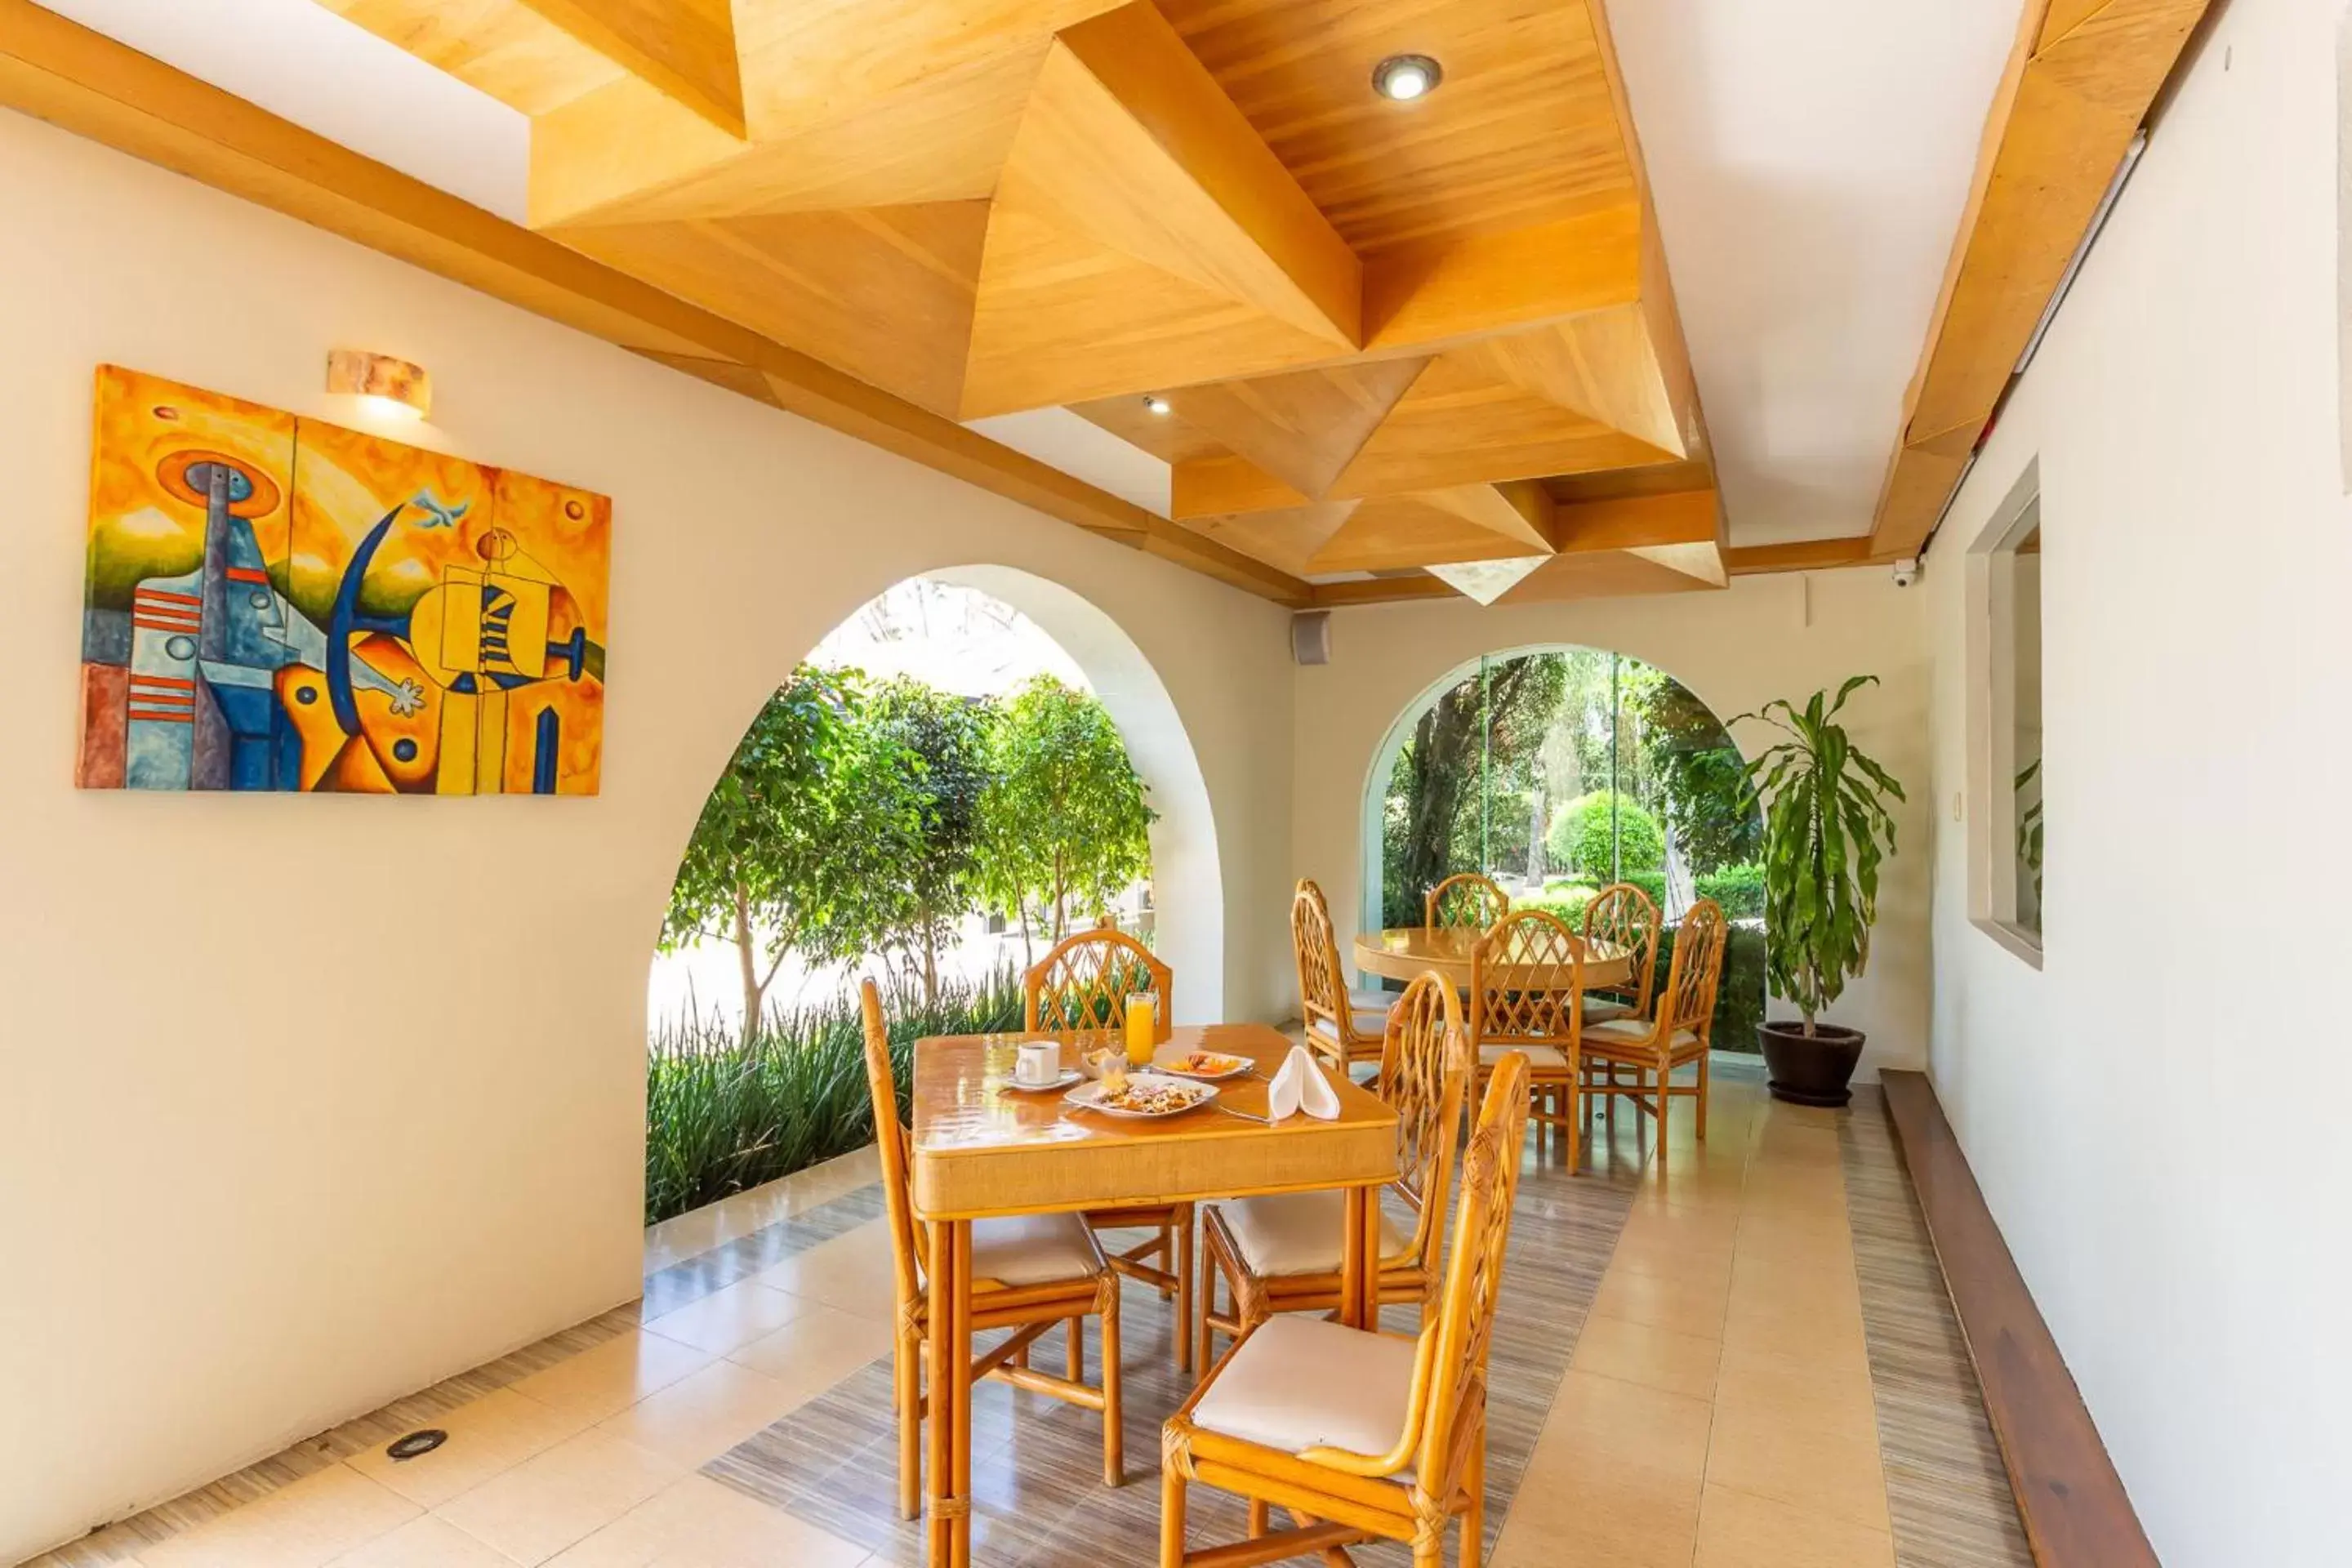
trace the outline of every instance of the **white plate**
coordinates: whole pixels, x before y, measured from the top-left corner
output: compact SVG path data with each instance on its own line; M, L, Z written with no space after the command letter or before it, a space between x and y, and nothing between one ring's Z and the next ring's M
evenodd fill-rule
M1218 1089L1213 1085L1188 1079L1154 1072L1130 1072L1127 1084L1130 1087L1181 1089L1196 1097L1182 1106L1163 1111L1150 1112L1112 1108L1096 1102L1104 1089L1099 1081L1090 1082L1072 1090L1065 1098L1066 1104L1119 1119L1157 1119L1183 1114L1205 1105L1217 1097Z
M1054 1079L1041 1083L1027 1083L1010 1074L1002 1080L1002 1087L1009 1090L1024 1093L1039 1093L1063 1089L1084 1079L1086 1076L1082 1070L1076 1068L1066 1068Z
M1230 1069L1216 1073L1194 1072L1174 1062L1154 1061L1151 1070L1157 1073L1170 1075L1198 1082L1217 1082L1251 1074L1255 1065L1252 1059L1238 1053L1215 1053L1234 1057L1237 1064Z

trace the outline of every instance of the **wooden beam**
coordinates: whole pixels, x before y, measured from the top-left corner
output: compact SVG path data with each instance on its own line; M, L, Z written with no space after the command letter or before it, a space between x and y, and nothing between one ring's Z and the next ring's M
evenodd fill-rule
M1391 352L1436 349L1514 327L1530 327L1591 311L1635 302L1641 289L1642 220L1637 205L1622 202L1579 216L1517 229L1418 243L1386 250L1365 266L1363 321L1368 349Z
M1688 457L1642 303L1592 311L1526 331L1496 334L1453 352L1494 377L1643 441L1676 458Z
M1879 563L1868 535L1757 546L1734 546L1726 552L1726 564L1733 575L1834 569Z
M2064 1361L2019 1270L1926 1075L1892 1068L1882 1073L1884 1100L1977 1374L2035 1563L2043 1568L2155 1568L2158 1561Z
M1423 573L1313 584L1310 604L1317 608L1337 607L1433 599L1461 599L1465 597L1444 581Z
M1207 572L1281 604L1308 603L1310 587L931 413L332 142L26 0L0 0L0 103L408 262L507 302L682 368L708 364L713 384L745 393L755 372L769 403L1089 531Z
M1245 513L1234 517L1201 519L1182 525L1286 574L1303 577L1310 572L1314 557L1349 518L1360 502L1315 502L1286 510Z
M1175 418L1220 443L1233 454L1305 497L1324 496L1428 363L1421 358L1400 358L1184 388L1165 394Z
M2210 0L2108 0L2094 5L2076 0L2028 0L2009 65L1988 118L1972 188L1904 411L1903 433L1874 518L1874 549L1886 557L1916 554L1937 520L1959 470L1951 454L1957 433L1964 454L1982 431L2126 151ZM1932 463L1906 463L1904 454L1936 447Z
M1496 484L1472 484L1423 492L1412 498L1439 511L1490 531L1532 552L1549 553L1558 548L1555 502L1538 483L1531 480L1516 480ZM1440 562L1459 558L1437 554L1429 559Z
M739 138L748 135L730 0L522 0L526 5L574 37L730 134Z
M1489 486L1482 499L1475 486L1451 491L1368 499L1354 503L1355 510L1307 563L1307 575L1358 571L1380 571L1550 554L1552 546L1509 499Z
M1553 532L1559 550L1563 553L1715 542L1720 531L1721 510L1717 491L1708 489L1665 494L1633 496L1554 505Z
M1356 350L1360 342L1361 266L1353 253L1150 1L1141 0L1065 28L1045 56L997 185L981 275L964 405L966 418L1215 379Z

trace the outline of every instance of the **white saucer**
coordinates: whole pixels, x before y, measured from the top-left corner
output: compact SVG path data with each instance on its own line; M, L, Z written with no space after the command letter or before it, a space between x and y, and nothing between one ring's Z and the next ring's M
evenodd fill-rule
M1040 1093L1062 1090L1086 1079L1085 1073L1077 1068L1066 1068L1053 1079L1039 1083L1027 1083L1009 1075L1001 1081L1001 1087L1011 1091L1025 1093Z

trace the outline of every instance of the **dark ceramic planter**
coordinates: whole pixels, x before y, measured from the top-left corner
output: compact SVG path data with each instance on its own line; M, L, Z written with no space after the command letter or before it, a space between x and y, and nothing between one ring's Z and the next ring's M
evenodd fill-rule
M1817 1024L1815 1035L1807 1037L1800 1020L1773 1020L1758 1026L1758 1038L1768 1067L1770 1093L1777 1099L1803 1105L1842 1107L1850 1101L1849 1081L1864 1047L1865 1037L1862 1031L1828 1024Z

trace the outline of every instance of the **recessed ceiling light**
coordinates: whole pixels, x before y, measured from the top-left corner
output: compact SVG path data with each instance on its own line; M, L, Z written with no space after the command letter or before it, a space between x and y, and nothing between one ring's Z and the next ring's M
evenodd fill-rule
M1153 416L1165 416L1171 413L1171 405L1166 398L1156 395L1148 395L1142 400L1146 410Z
M1404 54L1386 58L1374 68L1371 79L1375 92L1391 100L1407 101L1418 99L1433 90L1442 79L1442 68L1433 58L1418 54Z

